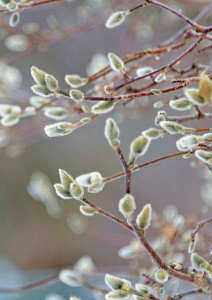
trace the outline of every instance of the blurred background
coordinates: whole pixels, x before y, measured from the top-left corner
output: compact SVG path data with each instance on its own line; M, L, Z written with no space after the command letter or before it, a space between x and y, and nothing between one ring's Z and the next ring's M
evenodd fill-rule
M22 120L15 131L14 141L0 150L0 287L20 286L52 274L56 274L56 270L68 265L72 265L82 256L89 255L100 270L104 271L106 266L124 267L127 262L122 260L117 253L118 248L122 247L130 241L132 236L117 225L100 216L90 218L80 215L78 201L63 201L52 192L48 204L37 201L28 193L31 175L38 171L49 178L49 186L59 181L58 168L64 169L74 177L92 171L98 171L105 177L122 171L118 158L107 142L104 136L104 126L107 115L100 118L64 137L46 139L42 126L53 122L41 114ZM28 106L28 100L33 94L30 88L34 83L30 75L30 68L34 65L58 78L62 90L67 88L64 79L65 74L78 74L84 77L94 54L100 53L106 56L108 52L113 52L121 56L156 46L162 41L170 37L185 24L170 14L153 7L149 7L134 14L123 25L111 30L106 29L104 24L112 10L112 4L119 10L130 8L140 2L136 0L129 4L125 1L78 0L39 6L23 11L17 28L22 28L27 23L37 23L45 32L57 19L57 23L73 27L89 19L96 18L92 28L86 27L80 32L52 44L48 48L44 47L11 61L9 65L18 68L22 74L21 93L14 93L8 100L2 92L1 103L17 104L23 107ZM190 168L190 160L175 158L146 167L133 174L133 193L140 208L147 203L151 203L155 211L161 212L167 204L174 204L185 217L198 211L203 204L199 191L204 181L200 169ZM121 143L124 154L128 156L130 142L144 130L154 126L154 120L157 110L151 107L154 101L161 100L170 100L170 94L161 99L154 97L138 99L128 107L119 106L111 114L117 121L121 130ZM106 185L102 192L97 194L88 194L88 199L118 216L118 201L124 194L124 177ZM164 139L153 142L147 154L139 159L139 163L146 162L158 157L177 152L174 136L167 135ZM71 288L58 284L42 289L39 296L34 291L18 296L0 296L0 299L43 299L46 294L52 292L69 296ZM192 18L203 8L207 1L201 2L198 6L196 1L162 1L182 11ZM0 30L0 62L12 53L5 45L5 24ZM172 59L177 52L153 62L155 68ZM211 60L211 52L207 51L201 58L206 62ZM0 21L8 21L9 14L0 14ZM204 24L211 24L211 14L204 18ZM63 218L57 217L57 210L62 211ZM210 122L202 122L202 126L210 126ZM69 118L77 120L77 114ZM80 296L81 290L77 288L76 292ZM185 67L189 61L184 60ZM193 123L187 123L188 128ZM168 109L169 114L174 114ZM102 239L107 241L102 243Z

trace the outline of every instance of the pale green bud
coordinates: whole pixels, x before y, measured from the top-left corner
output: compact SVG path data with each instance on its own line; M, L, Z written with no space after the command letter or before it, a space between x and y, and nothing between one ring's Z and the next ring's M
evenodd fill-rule
M167 271L163 269L160 269L156 271L155 276L156 281L163 284L164 283L168 280L169 276Z
M158 101L154 103L153 106L153 107L157 109L163 107L164 105L163 101Z
M40 96L45 97L49 97L53 95L54 93L47 88L47 87L39 85L33 85L31 88L34 93Z
M150 288L147 286L143 284L137 284L136 283L135 288L139 293L143 294L147 294L151 293L151 288Z
M166 131L171 134L176 134L182 132L183 126L177 123L178 122L166 121L161 121L160 124L161 127Z
M117 55L113 53L109 53L108 56L111 68L115 71L123 74L125 73L125 67L124 63L121 58L117 56Z
M95 183L91 185L90 185L87 190L89 193L97 193L103 190L103 189L105 185L106 184L100 183Z
M15 35L11 35L5 39L5 45L9 50L17 52L21 52L27 50L30 44L28 38L25 36L21 34L17 34Z
M57 195L61 198L66 200L69 199L73 198L70 194L68 190L66 188L65 189L63 185L58 183L59 184L54 184L54 187Z
M81 119L80 118L80 122L83 124L89 123L92 119L90 117L86 117Z
M162 91L158 89L151 89L151 91L150 89L151 93L157 96L162 94Z
M86 105L83 104L81 107L82 111L86 113L90 113L91 111L90 107Z
M143 67L136 70L136 73L139 77L147 74L152 72L153 71L155 70L151 67L147 66L145 67Z
M71 183L69 189L70 193L73 198L78 199L82 198L84 194L84 189L78 184L74 182L75 183Z
M80 212L84 215L89 217L93 216L96 212L95 209L94 209L91 207L87 205L81 205L80 208Z
M185 90L185 94L189 101L194 104L201 106L202 106L206 104L203 98L201 97L200 97L199 93L199 89L191 88Z
M45 300L64 300L66 299L61 296L56 294L51 293L53 294L48 294L45 298Z
M119 211L123 214L126 219L130 218L133 214L135 209L136 209L136 206L134 198L131 194L126 194L119 202Z
M101 183L103 179L101 174L98 172L93 172L85 174L84 174L77 177L76 177L75 181L79 184L84 187L88 187L93 184L96 183Z
M190 149L198 145L199 143L199 141L198 136L192 135L187 135L189 136L182 137L182 138L178 140L178 145L180 144L183 150L184 149Z
M83 300L81 298L75 297L70 297L70 300Z
M64 136L71 133L74 129L74 127L72 123L64 122L60 122L52 124L51 124L44 127L44 130L47 136L52 137Z
M109 141L109 143L114 150L117 151L117 150L120 146L120 140L119 139L115 140Z
M45 80L47 88L51 91L55 93L59 91L59 87L58 82L52 75L46 74L45 76Z
M160 126L160 122L162 121L166 121L166 112L164 111L159 111L157 114L156 118L155 119L155 125Z
M99 102L91 108L92 113L97 114L102 114L107 113L113 110L115 103L115 101L101 101Z
M46 117L56 120L62 120L66 118L69 114L69 111L66 109L62 107L52 107L45 109L45 112L44 113Z
M19 123L20 119L18 115L12 113L12 114L5 115L1 120L1 124L4 126L12 126L18 123Z
M124 300L128 298L129 296L128 292L124 291L120 289L121 290L116 290L112 291L105 295L105 298L108 300Z
M106 121L105 130L105 134L106 138L110 141L117 140L119 138L120 132L119 128L118 128L117 124L112 118L108 118Z
M189 246L188 253L193 253L195 249L195 242L191 242Z
M125 17L130 14L130 11L128 10L124 11L118 11L112 14L108 19L105 25L106 27L110 29L116 27L120 25L125 21Z
M195 156L199 159L205 163L212 165L212 152L210 152L202 150L198 150L195 152Z
M7 5L7 7L10 12L15 12L13 11L17 10L18 6L16 2L13 0L11 0ZM20 14L18 13L16 14L19 15L20 18ZM10 15L12 16L14 14ZM11 20L11 16L10 18ZM10 24L10 21L9 22Z
M149 129L148 129L142 132L142 135L146 136L147 138L154 139L159 139L157 138L161 137L162 133L162 131L155 128L151 128Z
M38 108L49 103L50 101L50 99L44 98L37 96L33 96L29 98L29 103L33 106L37 108Z
M179 98L181 99L174 100L170 100L169 104L171 108L176 110L183 111L188 110L192 107L192 103L186 98Z
M76 102L80 102L84 100L84 95L80 90L72 89L71 91L70 89L69 96Z
M17 26L20 20L20 13L14 12L16 13L11 14L10 18L9 19L9 24L12 28L13 27Z
M71 184L75 182L72 176L67 172L65 170L59 169L59 174L61 183L66 190L69 191L69 188Z
M210 264L202 257L196 253L192 253L191 255L191 259L192 265L195 269L202 271L206 271L211 272L212 270L212 266L210 266Z
M147 230L150 225L151 220L152 216L152 208L150 204L146 204L143 208L139 215L137 216L136 221L137 225L140 229Z
M157 75L154 81L158 83L162 82L162 81L166 80L166 74L162 73L158 75Z
M150 144L150 140L145 136L140 136L138 137L131 143L130 148L130 153L133 155L137 156L141 156L145 154L148 149L148 148Z
M47 74L47 73L41 70L34 66L32 67L31 68L31 74L34 80L37 84L45 87L46 86L46 82L45 77Z
M83 285L84 281L82 277L78 274L77 275L74 271L67 269L63 269L59 274L59 278L62 283L63 281L63 283L73 287L78 287Z
M110 287L108 288L114 289L112 290L117 290L130 291L132 287L131 288L131 284L130 281L123 279L117 277L109 274L106 274L105 279L106 284Z
M8 115L13 114L19 115L21 112L21 108L19 106L13 105L4 104L0 104L0 116L4 117L4 116Z
M6 7L9 3L11 0L0 0L0 5L4 7Z
M72 87L73 88L78 88L87 84L87 79L85 78L83 78L78 75L66 75L65 78L66 83Z
M203 135L203 138L207 140L208 141L212 141L212 133L207 133Z
M184 160L185 159L188 159L192 157L192 154L189 152L183 155ZM181 151L181 150L180 149L180 151Z
M74 270L85 273L90 274L91 274L97 270L97 269L91 257L87 255L82 256L73 266Z

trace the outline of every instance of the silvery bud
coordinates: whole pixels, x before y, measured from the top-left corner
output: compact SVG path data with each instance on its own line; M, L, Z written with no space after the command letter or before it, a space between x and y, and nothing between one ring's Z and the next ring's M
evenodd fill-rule
M46 74L45 77L45 82L48 89L52 92L57 93L59 91L59 87L58 82L52 75Z
M112 14L108 19L105 25L106 27L110 29L116 27L120 25L125 21L125 17L130 14L130 11L128 10L124 11L118 11Z
M131 194L126 194L119 202L119 211L123 214L126 219L131 218L133 214L135 209L136 209L136 206L134 198Z
M118 127L116 122L111 118L108 118L106 121L105 130L105 134L106 138L110 141L117 140L119 137L120 131Z
M75 178L75 181L79 184L84 187L88 187L93 184L96 183L101 183L103 179L101 174L98 172L93 172L85 174L79 176Z
M158 139L163 133L164 132L155 128L151 128L149 129L148 129L142 132L142 135L146 136L147 138L154 139Z
M52 137L64 136L70 134L74 129L74 125L72 123L64 122L60 122L52 124L51 124L44 127L44 130L47 136Z
M47 87L39 85L33 85L31 88L34 93L40 96L45 97L49 97L53 95L54 93L47 88Z
M130 153L133 155L137 156L141 156L145 154L148 149L148 148L150 144L150 140L145 136L140 136L138 137L131 143L130 148Z
M115 71L123 74L125 73L125 67L124 63L121 58L117 56L117 55L113 53L109 53L108 56L111 68Z
M160 269L156 271L155 276L156 281L163 284L164 283L168 280L169 276L167 271L163 269Z
M143 294L147 294L151 293L151 288L150 288L147 286L143 284L137 284L136 283L135 288L139 293Z
M80 185L75 182L73 182L72 184L71 182L69 189L70 193L73 198L78 199L82 198L84 194L84 190L83 189Z
M191 258L192 266L196 269L200 271L206 271L210 273L212 272L212 266L202 257L196 253L192 253L191 256Z
M160 126L160 122L165 121L166 121L166 112L164 111L159 111L157 114L157 115L155 119L155 125Z
M20 20L20 13L14 12L15 13L11 14L9 21L9 25L12 27L13 27L17 26Z
M45 77L47 74L47 73L41 70L34 66L32 67L31 68L31 74L34 80L38 85L43 86L45 87L46 85Z
M59 273L59 277L60 281L70 286L74 287L78 287L83 285L84 281L82 277L74 272L74 271L68 269L64 269Z
M162 91L158 89L152 89L150 90L152 94L157 96L162 94Z
M44 113L46 117L56 120L62 120L66 118L69 114L69 112L66 108L60 107L52 107L45 109L45 112Z
M66 75L65 78L66 83L72 87L73 88L78 88L87 84L87 79L85 78L83 78L78 75Z
M105 298L108 300L124 300L128 298L129 297L129 293L126 291L124 291L120 289L121 290L116 290L112 291L105 295Z
M67 200L73 198L70 194L69 190L65 189L63 185L58 183L59 184L54 184L54 187L57 195L61 198Z
M136 70L136 73L139 77L145 75L154 71L155 70L151 67L147 66L145 67L143 67Z
M184 127L176 122L168 121L161 121L160 124L161 127L166 131L171 134L176 134L182 132L183 128Z
M206 104L204 100L200 95L199 93L199 89L191 88L185 90L185 95L191 103L201 106L205 105Z
M115 101L101 101L99 102L91 108L92 113L97 114L102 114L107 113L113 110L115 103Z
M154 81L158 83L159 83L167 79L166 74L162 73L158 75L157 75Z
M137 225L140 229L147 230L150 225L151 220L152 216L152 208L150 204L146 204L143 208L139 215L137 216L136 221Z
M199 159L205 163L212 165L212 152L210 152L202 150L198 150L195 152L195 156Z
M171 108L176 110L183 111L188 110L192 107L192 103L186 98L179 98L181 99L174 100L170 100L169 104Z
M131 288L131 284L130 281L123 279L117 277L109 274L106 274L105 279L106 284L112 289L115 290L117 290L130 291L132 287Z
M95 209L94 209L91 207L87 205L81 205L80 208L80 212L84 215L89 217L93 216L96 212Z
M80 90L72 89L71 91L70 89L69 96L76 102L80 102L84 100L84 95Z
M75 182L72 176L67 172L65 170L59 169L59 174L61 183L65 189L69 191L69 188L71 184Z

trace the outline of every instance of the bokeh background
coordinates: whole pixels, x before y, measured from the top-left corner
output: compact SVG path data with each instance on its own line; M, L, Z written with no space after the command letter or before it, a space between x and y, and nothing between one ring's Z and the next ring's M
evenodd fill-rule
M65 217L64 221L49 215L44 204L33 199L26 190L33 172L40 171L47 175L52 184L59 181L58 168L64 169L74 176L93 171L98 171L105 177L121 171L119 160L108 144L103 134L106 115L64 137L47 139L43 131L43 124L52 123L41 114L22 121L19 130L23 130L19 141L17 137L11 147L0 148L0 286L10 287L19 285L42 278L50 274L55 274L57 269L73 264L84 255L90 255L101 271L107 266L123 267L127 262L120 259L117 253L118 245L123 246L131 239L130 234L101 216L89 218L80 215L77 201L63 201L57 197L57 200L63 209ZM65 74L79 74L87 77L86 68L96 52L106 55L110 52L114 52L121 56L156 46L183 26L183 22L166 12L150 7L133 15L125 24L113 30L106 29L104 24L109 14L108 9L111 5L111 1L89 0L77 0L33 8L22 12L19 27L27 23L36 22L43 28L47 27L53 15L59 23L70 22L74 26L95 14L101 15L93 28L74 35L49 46L47 51L36 51L13 61L11 65L17 67L22 73L22 95L13 96L10 102L26 107L28 98L33 95L30 88L33 84L29 69L34 65L53 75L59 80L61 88L67 88L64 79ZM141 207L148 202L152 204L155 211L161 212L167 204L174 204L185 217L198 211L203 204L199 190L204 181L199 169L190 168L190 160L175 158L142 169L133 174L133 193L138 202L137 206ZM120 107L110 115L118 121L121 132L121 141L124 154L128 156L130 142L144 130L154 125L154 120L157 110L152 108L152 103L158 99L154 97L136 100L134 104L125 108ZM119 216L118 201L124 194L124 179L122 178L107 185L101 193L88 195L88 198L100 206ZM147 154L139 160L139 164L167 154L176 152L175 137L167 135L164 139L153 142ZM48 292L56 292L68 297L71 288L58 284L39 290L41 294L33 291L19 296L0 296L0 299L43 299ZM203 8L207 1L202 1L199 6L196 1L162 1L179 9L192 18ZM9 51L4 44L5 38L1 33L0 48L0 61ZM123 3L118 9L128 8L140 1L134 1L127 5L125 1L118 1ZM167 57L154 61L154 68L167 61ZM211 58L211 52L204 53L203 59L208 62ZM204 19L204 24L211 24L211 14ZM85 232L75 229L79 221ZM24 146L24 151L18 153L17 146ZM106 243L99 241L105 235ZM77 289L78 295L85 292ZM0 14L1 19L9 16ZM162 100L171 99L165 95ZM210 126L210 122L205 122L204 125ZM176 52L168 58L173 59ZM184 60L185 67L189 61ZM0 102L5 103L3 96ZM97 238L91 237L96 233ZM25 129L27 138L23 133Z

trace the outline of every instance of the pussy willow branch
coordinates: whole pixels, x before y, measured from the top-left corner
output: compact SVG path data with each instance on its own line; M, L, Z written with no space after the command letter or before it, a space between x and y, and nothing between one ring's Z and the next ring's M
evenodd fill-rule
M193 283L194 282L194 278L189 275L178 272L168 267L154 250L151 246L146 239L146 237L140 231L134 220L128 221L130 225L116 217L112 215L106 211L98 207L88 200L86 198L82 197L80 201L90 206L96 210L99 213L112 220L128 229L134 233L140 241L148 253L154 261L159 267L168 271L170 275L171 275L180 279L186 281Z
M176 63L180 61L194 50L205 38L205 34L202 34L192 45L181 54L175 59L171 62L153 71L141 76L133 78L130 80L114 88L115 91L117 91L122 88L127 86L128 85L138 81L145 78L156 74L162 71L170 71L168 70L176 64Z
M191 240L194 244L195 241L195 238L197 233L202 227L208 223L212 222L212 218L209 218L209 219L201 221L197 223L196 227L191 234Z
M173 298L170 297L166 300L174 300L172 299L176 300L179 300L187 296L198 294L203 294L202 289L192 289L194 290L190 290L179 294L174 296Z
M187 153L187 151L185 152L180 152L164 156L154 160L141 164L133 168L132 172L138 171L139 170L144 167L149 166L150 166L155 163L171 158L178 157L176 156L181 156ZM104 178L103 183L106 183L118 179L116 178L120 178L124 176L125 176L125 172L121 172L114 175L110 176Z
M96 212L102 215L103 215L113 221L117 223L131 231L133 231L130 225L129 225L124 221L113 215L101 208L94 204L90 201L84 197L83 197L79 200L83 203L88 205L93 208Z
M160 44L160 45L164 46L168 46L176 42L176 40L180 38L190 27L189 25L185 25L185 26L173 35L168 39ZM193 21L197 22L199 21L208 14L208 13L212 8L212 2L211 4L205 7L204 8L194 19Z
M121 163L123 167L126 178L126 193L131 193L131 176L132 172L129 169L124 156L120 148L118 148L117 151L117 153L120 159Z
M140 230L135 221L136 220L129 220L129 224L131 225L136 236L148 253L152 259L157 265L158 267L163 269L167 271L170 275L185 281L193 283L194 282L194 278L187 274L181 273L174 270L167 266L166 264L161 258L154 250L148 242L145 236Z
M26 9L30 7L41 6L39 5L49 4L55 2L60 2L65 0L42 0L44 1L35 2L31 2L23 4L18 4L18 9L21 10ZM2 13L11 12L7 9L2 9L1 11L0 9L0 13Z

